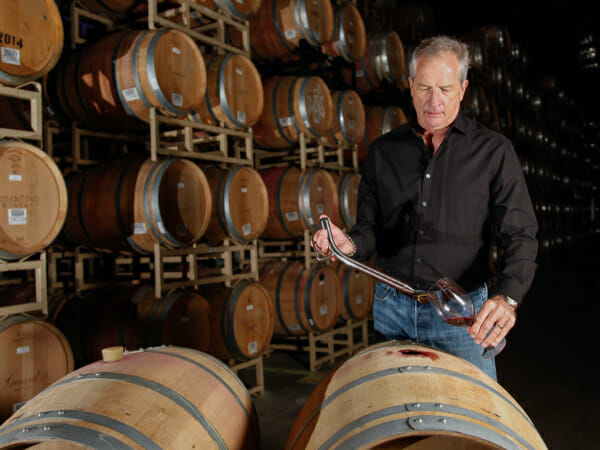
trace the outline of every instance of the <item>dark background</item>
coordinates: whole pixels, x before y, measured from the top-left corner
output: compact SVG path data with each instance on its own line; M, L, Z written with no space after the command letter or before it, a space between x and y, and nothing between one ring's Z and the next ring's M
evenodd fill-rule
M593 10L593 2L571 1L532 2L525 0L521 1L509 0L492 2L458 1L429 1L435 22L434 31L445 32L460 36L478 27L494 25L507 27L512 41L517 43L524 48L528 62L528 72L533 79L539 79L550 74L556 81L556 86L583 107L586 118L598 120L598 108L596 104L600 96L600 72L598 68L583 70L578 59L581 39L587 35L592 35L597 46L599 33L598 16Z

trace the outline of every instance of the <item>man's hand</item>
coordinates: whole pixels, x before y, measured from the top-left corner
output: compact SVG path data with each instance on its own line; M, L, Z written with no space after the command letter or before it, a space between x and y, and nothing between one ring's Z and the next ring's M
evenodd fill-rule
M515 308L507 303L500 295L496 295L485 302L478 313L473 323L468 329L469 334L474 338L476 343L480 344L485 348L489 346L496 346L507 335L511 328L515 325L517 316ZM492 330L487 337L486 336L490 330Z
M350 254L354 251L354 246L343 231L330 220L328 216L322 214L319 218L326 217L329 219L333 238L335 244L340 251L345 254ZM330 253L328 235L326 230L320 228L314 235L311 244L320 254L327 255ZM332 261L337 260L333 256Z

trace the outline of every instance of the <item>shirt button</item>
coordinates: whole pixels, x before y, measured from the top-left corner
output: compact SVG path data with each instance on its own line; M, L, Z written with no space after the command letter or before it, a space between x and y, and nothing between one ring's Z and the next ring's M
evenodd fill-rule
M419 235L421 235L421 237L424 233L424 230L420 229L421 230L418 230Z
M423 207L426 207L427 206L427 202L425 201L423 201L422 204Z
M417 263L421 263L421 258L417 258L416 261Z
M431 176L428 172L425 176L426 179L430 179L431 177Z

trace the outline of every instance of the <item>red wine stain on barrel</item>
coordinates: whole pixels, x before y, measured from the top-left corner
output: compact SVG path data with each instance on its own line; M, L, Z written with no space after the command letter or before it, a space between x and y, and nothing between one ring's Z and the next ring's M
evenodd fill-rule
M428 358L434 361L440 358L437 353L428 351L418 350L413 350L407 349L405 350L399 350L396 352L389 352L386 354L390 355L394 353L399 357L410 356L415 356L419 357Z

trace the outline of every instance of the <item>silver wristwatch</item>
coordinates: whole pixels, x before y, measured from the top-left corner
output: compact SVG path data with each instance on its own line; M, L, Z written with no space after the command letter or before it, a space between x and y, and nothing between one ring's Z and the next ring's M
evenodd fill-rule
M511 297L503 294L500 294L501 297L511 306L516 309L519 305L519 303Z

